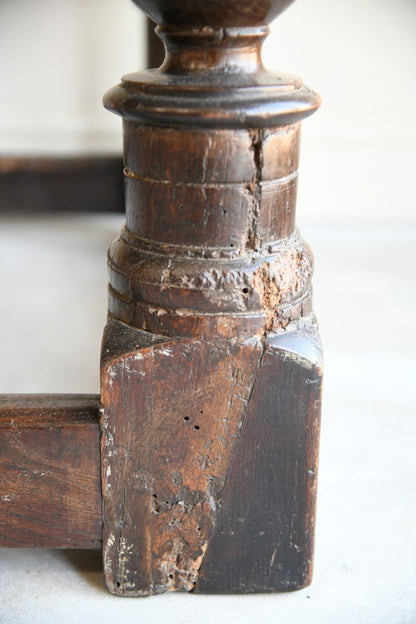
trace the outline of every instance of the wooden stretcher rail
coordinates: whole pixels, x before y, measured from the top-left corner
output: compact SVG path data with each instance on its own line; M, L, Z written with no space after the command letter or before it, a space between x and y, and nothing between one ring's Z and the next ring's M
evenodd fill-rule
M109 156L88 156L66 157L62 156L40 157L0 157L0 213L19 214L26 214L90 212L124 212L124 199L121 155L111 155Z
M99 415L100 397L96 395L0 395L0 546L97 549L101 548L101 523L100 448Z

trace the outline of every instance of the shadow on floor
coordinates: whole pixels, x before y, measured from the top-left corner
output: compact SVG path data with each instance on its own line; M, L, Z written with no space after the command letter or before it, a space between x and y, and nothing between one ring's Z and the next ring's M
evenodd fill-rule
M60 552L63 558L81 575L85 578L90 585L106 593L106 591L103 574L103 567L101 550L62 550Z

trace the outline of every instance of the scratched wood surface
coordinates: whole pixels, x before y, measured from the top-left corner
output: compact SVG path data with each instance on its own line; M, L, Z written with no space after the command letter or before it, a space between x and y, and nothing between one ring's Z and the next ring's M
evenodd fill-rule
M174 590L220 593L282 591L303 587L311 581L319 430L321 363L320 347L315 324L272 338L265 343L259 339L244 342L158 339L149 345L149 333L129 329L131 351L118 356L109 336L106 341L106 364L103 370L103 452L104 554L106 581L110 591L124 595L144 595ZM109 335L123 330L113 321L108 328Z
M99 406L99 397L95 395L0 395L0 546L36 547L92 549L101 547L101 510L99 432L98 416Z
M218 593L244 593L294 590L309 585L312 579L313 543L317 481L321 384L322 372L321 349L316 326L312 323L287 333L268 337L259 368L221 495L221 502L195 588L195 592Z
M253 387L262 352L262 343L239 345L218 341L213 343L197 340L166 340L137 349L144 332L136 331L133 336L132 352L115 359L111 358L105 368L102 401L106 409L103 424L103 455L105 539L104 554L108 586L125 594L157 592L173 589L192 590L195 586L199 569L213 529L225 479ZM127 494L123 498L116 495L122 490Z
M285 591L305 586L311 580L320 403L321 368L319 336L312 309L312 254L295 227L295 214L299 153L300 121L319 106L319 97L295 77L267 75L261 63L261 48L270 20L290 4L290 0L223 0L183 2L179 11L175 0L134 0L156 23L167 52L161 70L130 74L104 96L105 107L123 117L126 206L126 225L109 251L109 316L102 349L102 457L104 569L108 588L117 595L141 596L168 591L223 592Z

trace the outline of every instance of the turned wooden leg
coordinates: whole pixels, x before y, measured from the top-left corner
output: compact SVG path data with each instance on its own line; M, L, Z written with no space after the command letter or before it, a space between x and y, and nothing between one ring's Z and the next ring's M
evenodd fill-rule
M259 592L298 589L311 582L321 391L321 347L311 299L312 255L294 225L301 120L318 107L320 98L294 77L267 74L261 63L261 45L268 31L268 24L291 0L196 0L179 3L174 0L136 0L159 25L157 30L166 45L166 57L161 69L129 75L104 97L106 106L123 117L125 155L126 225L109 251L110 286L108 322L104 332L101 363L101 395L0 396L0 545L103 548L105 577L109 590L120 595L140 596L174 590L202 592Z
M297 78L267 74L261 63L260 49L270 22L291 1L221 0L176 3L172 0L136 0L157 24L166 48L166 59L160 70L131 74L105 96L106 106L123 117L125 155L126 225L109 252L110 285L109 317L103 340L101 402L104 567L107 586L113 594L138 596L173 590L208 592L257 592L299 589L311 581L320 406L321 356L318 332L311 305L312 255L295 228L295 213L300 121L316 109L320 99Z

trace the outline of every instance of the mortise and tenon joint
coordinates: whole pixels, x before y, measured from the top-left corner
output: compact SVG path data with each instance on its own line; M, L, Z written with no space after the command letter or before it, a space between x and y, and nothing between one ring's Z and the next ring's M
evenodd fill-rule
M101 367L101 396L0 397L0 545L103 549L105 580L110 591L121 596L144 596L174 590L213 593L275 592L298 589L310 584L312 568L321 388L321 348L311 300L312 254L294 226L301 122L319 106L319 97L293 76L268 74L261 63L261 48L270 22L292 2L286 0L134 0L158 24L157 31L166 46L166 58L161 68L128 75L105 96L105 106L123 117L126 206L126 225L109 251L109 313L102 346Z

